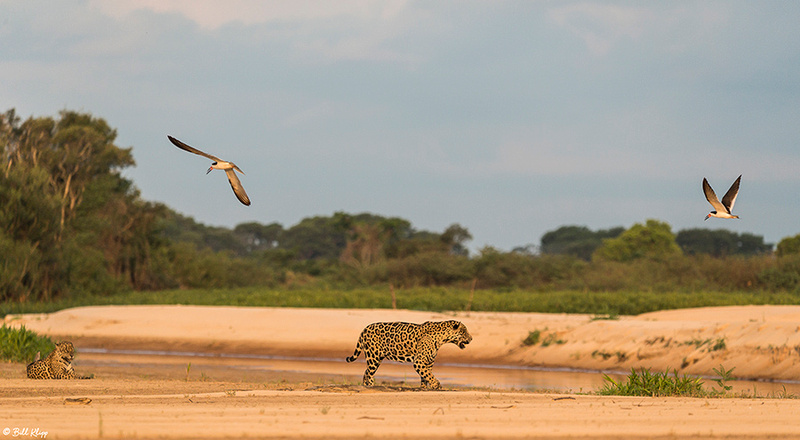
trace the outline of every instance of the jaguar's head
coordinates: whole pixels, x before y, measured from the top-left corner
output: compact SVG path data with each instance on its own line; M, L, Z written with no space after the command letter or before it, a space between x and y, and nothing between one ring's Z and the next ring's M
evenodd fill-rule
M472 337L468 331L465 325L459 321L446 321L445 324L449 332L452 332L447 342L450 342L456 345L461 349L463 349L472 341Z
M58 357L70 364L74 358L74 347L72 343L68 341L64 342L60 342L56 344L55 350L57 353Z

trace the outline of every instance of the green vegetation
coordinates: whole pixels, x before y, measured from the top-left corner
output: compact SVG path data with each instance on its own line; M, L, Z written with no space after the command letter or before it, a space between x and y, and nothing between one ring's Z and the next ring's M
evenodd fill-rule
M616 316L673 308L737 304L800 304L800 257L796 238L781 240L777 259L760 236L694 228L674 235L669 225L653 218L631 227L592 231L584 226L563 226L542 236L540 246L528 245L506 252L488 246L471 255L466 245L472 237L465 227L454 223L441 232L418 230L408 220L366 213L308 217L287 228L279 224L243 223L231 228L205 226L162 205L142 200L132 181L123 177L122 170L134 164L132 149L115 146L116 132L105 120L81 112L63 111L58 116L21 119L11 110L0 115L0 312L45 311L90 304L194 304L317 307L392 307L387 291L396 290L398 307L423 310L475 310L564 312Z
M726 348L726 342L724 337L713 339L709 338L704 340L700 339L695 339L688 341L684 342L683 345L694 345L698 349L703 349L705 346L704 350L709 352L723 350Z
M596 393L602 395L643 396L650 396L654 397L663 396L708 397L723 397L733 388L727 383L735 378L732 373L735 368L726 369L721 365L713 370L720 378L714 379L720 390L705 389L702 379L686 375L679 377L676 369L671 376L669 369L662 373L651 373L649 369L631 370L625 381L616 381L608 375L604 375L604 386ZM781 397L790 397L785 391Z
M522 342L523 345L528 346L532 346L538 344L540 340L541 334L541 333L538 329L531 332L529 332L529 334Z
M686 229L679 232L676 236L676 242L685 253L691 255L704 254L716 257L723 257L737 255L752 255L767 254L771 252L772 244L765 244L762 237L747 233L739 234L731 231L723 230L691 229Z
M593 253L603 244L603 240L617 237L624 232L624 227L618 227L606 230L592 231L588 228L584 226L563 226L555 230L547 232L541 238L541 243L540 250L543 254L558 255L567 255L587 261L590 261Z
M224 289L173 289L156 292L132 291L109 295L80 296L45 302L0 302L0 316L19 313L46 313L73 307L96 305L135 305L158 304L211 305L226 305L252 307L366 308L392 308L390 288L383 286L350 289L319 286L311 286L300 288L247 287ZM661 310L713 306L759 304L800 304L800 293L783 292L766 294L761 292L649 292L629 291L607 292L559 291L541 292L517 289L513 290L475 290L471 311L497 311L551 313L578 313L594 315L633 315ZM464 311L469 302L470 290L465 288L445 287L419 287L408 289L395 289L397 308L432 311Z
M711 392L703 388L703 381L699 378L686 376L679 377L676 370L671 377L669 371L661 373L651 373L649 369L638 370L632 369L626 381L616 381L607 375L604 375L604 386L596 393L602 395L641 396L649 396L653 397L668 396L702 397L709 396Z
M677 243L669 225L663 222L649 219L645 225L635 224L617 237L605 240L602 246L595 251L593 258L597 258L611 261L624 262L645 258L660 260L673 256L681 254L681 250Z
M522 342L523 345L528 346L532 346L538 344L541 340L541 347L547 347L554 344L561 345L559 344L564 344L567 342L565 340L559 339L556 333L548 333L542 340L542 331L536 330L529 332L529 334ZM545 327L545 331L547 330Z
M18 329L12 329L3 324L0 328L0 359L5 361L30 363L33 360L38 352L43 357L48 355L56 346L49 338L40 336L22 326Z
M549 333L543 340L541 346L543 347L547 347L553 344L559 345L567 343L566 342L566 341L558 338L556 334L554 333Z
M779 257L784 257L792 255L796 255L800 254L800 234L792 237L787 237L781 240L778 244L776 250L776 255Z
M724 368L721 364L719 368L714 368L713 371L721 377L715 380L722 391L723 392L727 392L731 390L732 386L725 384L729 381L734 379L732 373L735 367L728 370Z
M619 320L619 315L615 314L607 314L603 315L596 315L591 318L591 321L612 320Z

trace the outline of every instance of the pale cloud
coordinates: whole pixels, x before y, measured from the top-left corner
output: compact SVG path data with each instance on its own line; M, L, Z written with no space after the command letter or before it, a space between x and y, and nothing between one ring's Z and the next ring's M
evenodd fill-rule
M712 46L718 43L715 38L722 26L728 24L729 16L725 5L694 4L689 7L679 3L663 3L658 5L638 3L633 6L622 6L606 2L600 3L585 2L549 9L548 18L582 40L591 54L597 57L606 55L614 48L627 41L637 42L648 47L650 51L669 53L673 54Z
M378 2L367 0L345 0L333 1L295 0L289 1L231 0L223 2L215 0L139 0L119 1L91 0L90 5L115 18L120 18L134 11L147 10L159 13L176 13L182 15L198 24L201 28L212 30L233 22L240 22L247 25L275 22L322 20L351 17L361 20L389 20L401 13L406 6L406 0L390 0Z
M549 13L549 17L557 24L564 27L582 39L591 53L597 56L605 55L616 43L625 38L636 39L641 35L647 22L652 18L651 12L644 8L626 7L609 4L580 3L553 9Z
M213 32L225 26L268 26L273 38L291 42L295 55L305 61L311 60L315 63L333 60L367 60L399 64L414 68L421 58L413 54L388 48L387 44L427 17L426 11L409 7L405 0L372 1L368 0L350 0L327 2L309 0L271 1L235 0L223 2L212 0L136 0L113 2L98 0L90 0L91 6L109 16L121 21L130 14L137 11L147 11L158 14L177 14L195 23L202 31Z
M351 36L345 35L311 37L305 40L298 41L294 46L299 52L309 55L316 62L320 61L317 57L321 56L327 60L367 60L404 65L408 68L413 68L421 62L421 58L415 54L384 48L383 43L395 35L389 28L376 27L363 30L363 34Z

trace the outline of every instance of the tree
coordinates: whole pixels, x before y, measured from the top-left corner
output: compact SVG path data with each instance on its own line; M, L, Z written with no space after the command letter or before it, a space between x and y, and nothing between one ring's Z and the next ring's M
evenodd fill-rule
M345 248L342 252L340 259L346 263L357 266L369 266L383 259L383 246L389 234L379 224L373 223L359 222L352 226Z
M0 284L0 296L14 300L45 299L68 293L71 289L88 293L109 292L120 288L122 284L138 286L140 280L146 279L152 247L158 245L155 229L159 208L141 200L131 181L122 177L120 171L134 163L130 148L121 148L115 145L116 132L102 119L86 114L69 111L60 112L59 118L30 118L21 123L13 109L0 116L0 180L0 226L2 246L10 256L3 268L4 280L18 280L13 284Z
M472 236L467 229L456 223L449 226L441 235L441 240L449 250L452 255L469 256L469 251L465 244L466 242L471 240Z
M782 257L792 255L796 255L800 254L800 234L792 237L788 237L784 238L778 243L776 252L777 256Z
M293 251L298 259L303 260L325 259L330 260L337 260L347 244L347 234L352 224L352 217L343 213L336 213L331 217L316 216L302 219L299 223L286 230L282 235L280 247L284 249Z
M613 261L624 262L642 258L661 259L673 255L681 254L681 250L675 241L675 237L671 231L671 227L666 223L650 219L644 224L635 224L616 238L604 240L603 245L595 251L593 258Z
M604 239L618 237L624 230L623 226L594 232L584 226L563 226L555 230L547 232L542 236L540 250L542 254L557 255L570 255L584 260L589 261L595 250L601 246Z
M0 256L0 300L13 300L46 299L63 288L57 281L59 269L55 264L59 259L57 244L59 229L58 219L60 207L60 199L49 192L48 175L41 169L20 164L12 167L6 167L6 172L0 174Z
M276 248L279 244L284 231L282 226L277 223L272 223L268 225L263 225L256 222L251 222L247 223L242 223L236 226L233 231L240 241L244 243L248 253L258 251L270 250Z
M708 254L717 257L722 257L728 255L755 255L770 252L773 245L764 243L763 237L747 233L738 234L727 230L715 230L696 228L681 230L676 237L676 241L684 253L691 255L696 254Z

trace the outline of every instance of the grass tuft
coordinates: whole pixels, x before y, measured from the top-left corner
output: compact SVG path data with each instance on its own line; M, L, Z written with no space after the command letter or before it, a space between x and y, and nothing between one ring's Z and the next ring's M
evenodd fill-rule
M531 332L529 332L529 334L522 342L523 345L528 346L537 345L540 340L541 336L541 332L538 329Z
M601 395L644 396L674 396L697 397L709 396L710 392L704 389L702 379L688 376L679 377L676 369L671 376L669 370L662 373L651 373L649 369L642 369L638 370L632 369L626 381L616 381L607 375L604 375L605 384L597 393Z
M19 328L9 328L4 323L0 329L0 359L5 361L30 363L39 352L42 358L46 356L55 348L55 344L47 337L40 336L34 332L27 329L23 326Z

